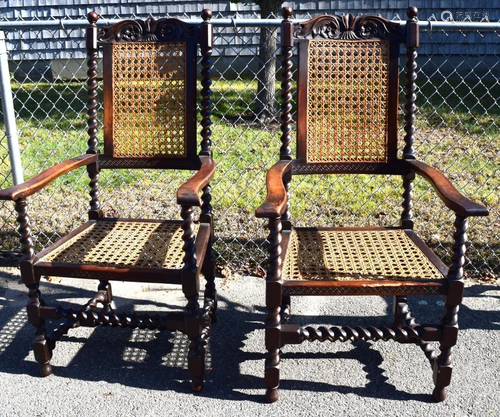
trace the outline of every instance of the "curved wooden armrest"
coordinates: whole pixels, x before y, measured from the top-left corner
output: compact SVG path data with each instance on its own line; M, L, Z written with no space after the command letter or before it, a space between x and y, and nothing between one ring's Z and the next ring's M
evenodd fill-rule
M199 196L200 191L208 184L213 177L215 170L215 163L211 156L200 156L201 166L198 172L196 172L194 176L184 183L179 189L177 193L177 201L179 205L196 206L201 206L201 200Z
M0 190L0 200L16 200L27 197L35 193L62 175L77 168L97 162L98 155L94 154L86 154L62 162L52 167L47 169L29 180L4 190Z
M406 160L405 162L408 169L420 175L430 182L445 205L456 213L463 216L486 216L489 214L487 208L480 204L473 202L461 194L450 182L445 176L435 169L420 161Z
M288 160L283 160L278 162L268 170L266 181L267 189L267 196L264 202L256 211L256 217L262 218L275 218L281 216L285 211L287 200L287 192L283 182L284 175L290 171L292 167L292 161Z

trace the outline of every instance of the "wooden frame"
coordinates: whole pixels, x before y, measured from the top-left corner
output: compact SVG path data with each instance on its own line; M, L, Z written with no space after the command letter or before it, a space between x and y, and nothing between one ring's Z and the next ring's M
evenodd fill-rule
M138 168L169 167L173 162L179 169L197 169L196 136L196 86L186 80L196 79L197 55L197 45L200 41L201 30L193 30L193 26L176 19L162 19L156 20L150 17L146 22L126 20L117 25L113 30L105 28L98 35L98 45L102 46L103 52L104 110L104 153L101 158L102 162L101 168ZM132 42L142 45L179 45L179 41L185 47L186 72L184 76L184 82L186 90L184 116L184 145L187 153L184 158L164 156L157 158L138 158L117 156L115 152L114 131L114 99L113 49L115 45L131 43ZM171 33L177 33L181 36L171 38ZM164 163L163 158L170 161ZM135 35L127 36L129 32Z
M408 19L404 27L376 16L319 16L293 27L291 9L284 7L281 31L282 55L282 76L281 137L280 160L267 173L267 198L256 212L256 216L269 218L269 253L266 283L266 306L267 310L265 340L267 350L265 368L266 398L269 403L277 400L280 381L280 349L287 344L295 344L307 341L346 341L391 340L419 345L433 368L435 388L432 395L435 401L444 401L451 378L451 351L457 340L458 326L458 310L463 294L463 271L468 216L486 216L488 212L486 208L463 197L444 176L434 169L415 159L413 148L416 92L416 60L419 41L417 10L414 6L407 9ZM359 41L378 39L388 41L390 45L387 143L388 157L386 162L311 162L306 159L307 134L308 64L306 57L308 41L318 38L330 40ZM292 176L312 174L384 174L403 176L403 199L400 228L369 227L315 228L294 228L289 210L291 196L289 190ZM291 296L305 296L326 295L390 295L394 297L394 321L392 326L376 327L356 327L340 326L312 328L289 324ZM413 194L413 180L418 174L430 182L445 205L455 213L453 254L450 266L446 267L413 230L412 198ZM361 260L346 268L342 264L337 275L322 272L344 256L354 247L362 248L363 256L368 256L371 246L362 246L376 235L384 239L397 235L402 247L388 243L388 249L380 250L389 261L374 257L377 267L372 272L356 269ZM445 311L440 324L418 324L408 308L407 297L412 295L441 295L445 297ZM405 143L402 159L397 159L397 128L399 81L399 43L406 43ZM292 52L294 41L299 43L297 158L293 158L291 151ZM417 259L430 266L422 276L417 275L421 269L408 269L405 261L402 276L393 271L384 276L379 271L391 271L390 262L404 253L418 253ZM331 248L342 234L360 240ZM297 262L300 246L299 233L303 233L305 255ZM321 254L319 266L310 269L306 262L318 258L317 252ZM441 342L439 355L428 343L432 341ZM303 279L303 274L310 270L314 271L311 280ZM401 254L394 252L396 247L404 248ZM333 256L335 262L328 260L326 256Z
M29 301L27 307L28 319L35 329L33 349L42 376L50 375L52 371L50 361L57 342L72 328L80 326L94 327L98 325L178 331L185 333L190 340L188 367L192 379L191 386L193 391L200 391L204 386L205 349L216 310L215 265L213 250L213 226L210 183L216 167L211 154L211 124L210 81L212 44L211 10L203 10L201 23L185 23L176 19L125 20L97 30L97 13L89 13L86 43L88 60L88 144L86 154L58 164L22 184L0 191L0 200L14 200L18 218L23 257L20 263L22 280L28 288ZM113 99L109 54L114 44L140 45L145 46L175 42L187 45L184 82L186 86L184 124L184 143L187 153L184 157L117 158L113 156ZM196 173L178 189L177 197L182 221L105 218L99 199L99 173L102 168L139 168L196 169ZM35 255L30 227L27 198L66 173L85 165L90 181L90 198L89 221ZM178 284L184 293L187 305L181 311L152 317L143 314L114 312L111 280ZM79 309L45 305L39 284L42 275L95 279L99 281L98 290L95 296ZM97 128L98 52L101 45L104 50L104 65L105 155L99 155ZM198 45L201 51L201 135L198 141L196 129L197 53ZM206 277L203 305L199 303L201 273ZM47 321L59 320L62 324L52 332L47 329ZM199 220L195 221L194 207L200 207ZM123 243L130 233L133 237L129 239L129 247ZM89 256L91 251L98 252L96 257ZM199 141L200 149L199 154L196 149Z
M308 54L309 42L313 39L321 39L333 43L341 40L345 42L360 41L388 41L389 49L388 90L388 103L387 114L388 118L387 135L388 151L387 162L395 162L397 158L397 115L399 88L399 45L405 38L405 33L395 24L375 16L356 16L348 15L343 17L335 16L320 16L298 26L295 30L294 35L298 40L298 63L297 132L297 157L294 162L304 172L310 173L314 172L325 173L325 165L332 165L332 164L308 162L306 141L309 132L308 125L308 93L309 73ZM387 164L346 162L336 162L338 171L348 170L356 172L373 171L372 164L387 168ZM373 28L370 34L366 35L366 27ZM287 43L286 48L292 48ZM312 165L306 168L306 164Z

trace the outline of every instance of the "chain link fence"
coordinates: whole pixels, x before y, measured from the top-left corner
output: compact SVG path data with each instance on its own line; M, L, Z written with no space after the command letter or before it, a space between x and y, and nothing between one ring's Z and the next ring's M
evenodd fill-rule
M422 28L419 62L419 106L416 147L418 157L444 172L464 195L488 206L491 217L470 219L467 272L471 275L485 277L500 273L500 137L500 24L484 30L466 30L458 23L451 29ZM267 63L259 62L258 52L259 22L241 24L220 24L215 18L213 145L218 168L213 184L218 262L222 269L261 275L265 257L266 222L254 218L254 210L265 197L265 171L279 158L279 124L272 117L263 124L256 117L258 74ZM10 56L10 69L24 174L27 179L60 161L79 155L86 150L86 67L83 38L85 22L71 26L52 27L26 22L6 31ZM291 209L295 224L307 225L311 219L326 225L397 225L401 210L402 180L396 177L324 176L294 176L291 193L294 197ZM155 217L178 216L174 190L190 174L106 170L101 177L103 207L107 215L120 217L143 215ZM88 180L85 170L81 169L61 178L31 199L32 228L38 250L86 219ZM414 211L417 230L445 261L449 260L453 219L426 182L417 180ZM16 216L11 202L0 202L0 263L7 263L18 250ZM0 136L0 189L12 185L6 138ZM278 29L279 20L265 23ZM279 55L275 66L279 72Z

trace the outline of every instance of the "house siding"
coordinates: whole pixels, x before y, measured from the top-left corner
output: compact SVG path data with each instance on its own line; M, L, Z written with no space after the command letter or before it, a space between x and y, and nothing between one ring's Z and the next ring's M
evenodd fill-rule
M112 0L94 0L90 6L85 0L0 0L0 30L1 20L62 19L84 19L89 11L94 10L103 18L128 18L132 17L145 18L151 15L157 18L165 16L184 18L198 18L202 7L212 8L215 18L228 18L237 14L242 18L259 18L259 9L256 5L232 4L228 0L208 3L178 0L157 2L153 1L141 2L129 0L120 1ZM434 19L441 20L441 14L449 10L456 21L468 15L474 20L487 15L490 21L500 21L500 8L492 7L494 2L487 0L464 1L438 0L384 0L350 1L332 0L330 1L284 2L294 8L296 18L305 18L323 13L336 14L352 13L357 14L376 14L389 19L399 18L404 20L406 7L411 4L419 8L419 18L423 20ZM61 60L82 60L84 56L84 28L64 29L59 30L18 30L6 31L11 60L37 60L45 72L56 55ZM467 41L463 43L463 35L457 31L436 32L429 36L423 36L419 54L430 55L438 61L453 60L454 55L459 60L463 56L494 62L500 54L500 44L497 33L484 33L485 39L479 39L479 35L469 33ZM245 55L254 56L258 45L258 37L254 28L237 29L226 28L218 31L218 40L213 54L227 56ZM53 71L56 76L64 76L59 69ZM84 77L84 73L80 69L77 76ZM475 36L480 42L476 43ZM27 22L26 29L30 28Z

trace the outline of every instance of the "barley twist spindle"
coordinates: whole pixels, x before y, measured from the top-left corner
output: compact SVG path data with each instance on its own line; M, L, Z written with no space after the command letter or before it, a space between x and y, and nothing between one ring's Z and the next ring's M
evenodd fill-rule
M195 250L194 241L195 243L193 207L187 206L183 206L181 209L182 225L181 225L183 232L182 238L184 242L183 248L184 254L183 263L184 261L184 271L194 271L196 265Z

